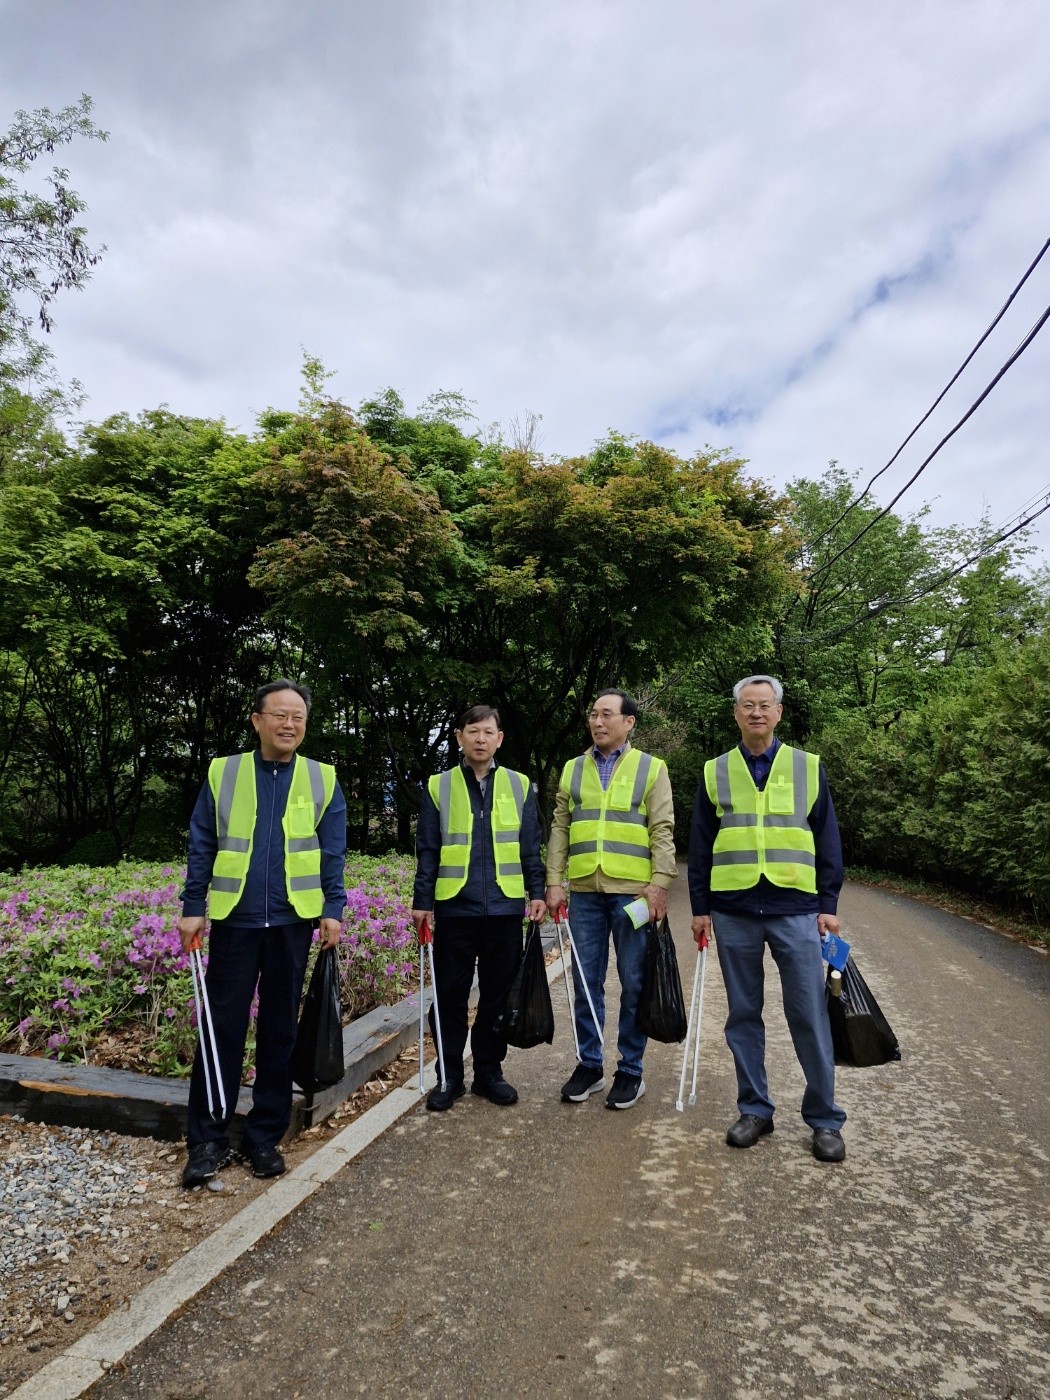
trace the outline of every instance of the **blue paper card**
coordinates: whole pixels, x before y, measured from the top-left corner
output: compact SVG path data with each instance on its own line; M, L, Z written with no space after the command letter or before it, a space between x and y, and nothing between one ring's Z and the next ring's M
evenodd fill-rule
M850 954L851 944L831 933L823 942L822 953L824 960L839 971L844 971Z

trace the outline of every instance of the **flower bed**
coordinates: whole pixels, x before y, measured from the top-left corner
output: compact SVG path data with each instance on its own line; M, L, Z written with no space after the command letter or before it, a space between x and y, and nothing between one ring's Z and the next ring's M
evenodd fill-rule
M127 864L110 867L60 867L24 871L0 883L0 1052L33 1054L168 1075L187 1074L197 1039L189 967L175 929L184 870L178 866ZM352 855L346 865L347 900L340 951L343 1016L347 1022L377 1005L397 1003L415 985L414 936L408 907L413 862L399 855L376 858ZM253 1046L250 1032L249 1073Z

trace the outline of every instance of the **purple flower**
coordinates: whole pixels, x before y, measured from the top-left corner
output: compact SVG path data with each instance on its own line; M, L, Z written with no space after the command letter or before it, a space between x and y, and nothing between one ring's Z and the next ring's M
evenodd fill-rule
M20 1021L17 1026L17 1033L21 1036L25 1036L34 1024L34 1016L29 1016Z
M57 1032L48 1037L46 1044L48 1049L58 1049L69 1043L69 1036L62 1032Z
M67 998L59 998L54 1000L51 1005L53 1010L65 1011L69 1011L69 1003Z

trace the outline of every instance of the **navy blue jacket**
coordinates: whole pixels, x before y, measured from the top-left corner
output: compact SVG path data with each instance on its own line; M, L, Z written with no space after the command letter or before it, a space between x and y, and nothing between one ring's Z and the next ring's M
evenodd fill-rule
M283 817L291 784L293 761L265 761L257 749L254 755L257 798L257 813L248 873L240 900L223 924L228 927L270 927L304 922L288 901L285 871ZM216 813L210 785L205 781L190 820L186 882L182 894L184 916L203 916L206 911L206 895L217 850ZM324 901L322 917L342 919L346 901L344 874L346 846L346 805L338 782L317 829L321 850L321 878Z
M524 900L507 898L496 883L491 826L491 817L495 767L488 774L484 792L470 766L461 763L474 816L474 825L466 884L453 899L441 901L437 907L442 912L459 917L524 916ZM441 843L439 813L429 794L425 792L418 821L416 844L417 867L413 896L413 909L435 910L435 891ZM545 870L540 856L541 834L535 797L530 785L523 808L519 843L527 899L543 899L545 888Z
M755 886L744 890L713 892L710 885L713 845L720 827L715 805L710 800L703 780L698 787L693 814L688 857L688 879L693 916L721 912L730 914L767 916L819 913L835 914L843 877L841 839L825 772L821 764L817 799L808 817L815 844L817 894L778 887L761 875ZM779 741L775 739L767 753L756 758L741 743L740 750L748 764L759 790L764 789Z

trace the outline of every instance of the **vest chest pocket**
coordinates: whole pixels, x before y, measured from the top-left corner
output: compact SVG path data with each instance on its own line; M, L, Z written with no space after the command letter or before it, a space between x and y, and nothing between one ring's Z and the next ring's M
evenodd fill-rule
M304 797L300 796L293 800L290 799L286 811L286 817L288 834L293 837L306 837L312 835L314 831L314 814L313 803Z
M496 814L498 827L503 830L515 829L518 824L517 809L513 797L503 795L496 800Z
M792 785L783 774L771 775L765 791L767 810L771 813L779 815L790 815L794 809L794 798Z

